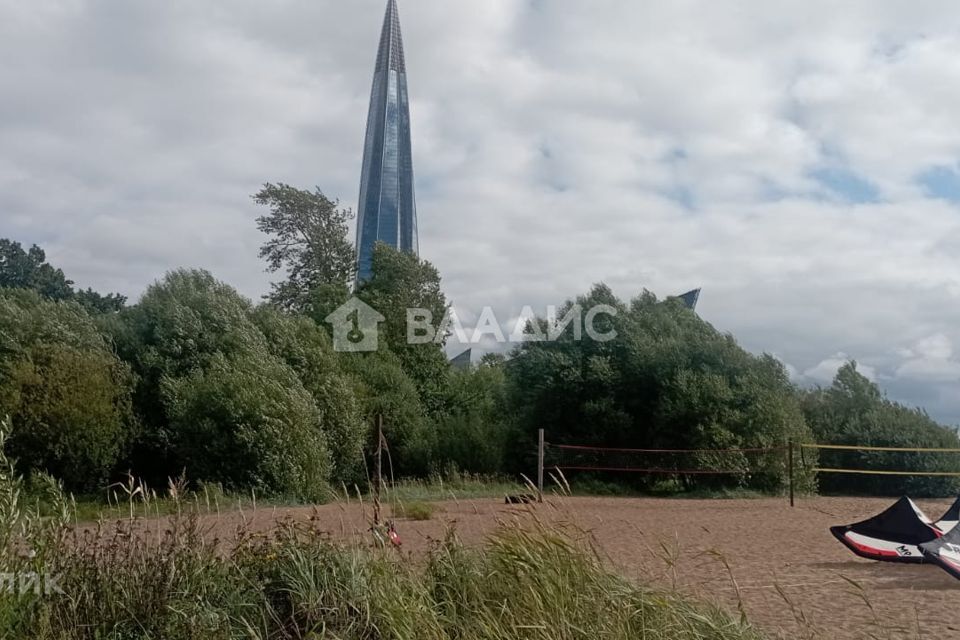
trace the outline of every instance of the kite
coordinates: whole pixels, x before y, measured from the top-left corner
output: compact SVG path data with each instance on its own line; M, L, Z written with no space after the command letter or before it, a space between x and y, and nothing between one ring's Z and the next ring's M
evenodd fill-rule
M954 502L934 525L945 534L953 530L960 521L960 496Z
M924 554L919 546L935 541L943 536L943 532L922 512L910 498L904 496L883 512L866 520L848 525L830 527L831 533L854 553L861 557L883 561L919 563L924 561ZM955 528L958 544L960 544L960 529ZM944 516L952 516L953 506ZM960 553L958 555L958 568L960 568ZM941 518L942 523L946 526L946 522ZM959 513L960 505L956 505Z

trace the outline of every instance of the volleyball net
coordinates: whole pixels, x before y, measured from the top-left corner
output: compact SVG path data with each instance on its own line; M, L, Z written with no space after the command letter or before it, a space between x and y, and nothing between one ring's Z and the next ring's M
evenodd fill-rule
M893 476L923 478L960 478L960 448L909 447L821 444L800 444L799 448L801 460L805 460L809 453L814 453L816 462L810 469L819 474L830 474L862 476Z
M548 443L544 442L544 463L547 468L564 471L634 473L666 476L691 475L717 476L746 474L767 468L772 459L782 464L787 454L787 446L755 448L700 449L654 449L622 448Z
M675 480L686 488L731 486L768 491L788 490L792 497L796 485L806 491L820 489L835 493L906 493L921 491L929 495L948 495L960 489L960 448L912 447L794 443L763 447L700 449L632 448L549 442L541 433L538 461L538 483L542 492L544 474L558 474L567 479L588 475L636 485L651 485L661 479Z

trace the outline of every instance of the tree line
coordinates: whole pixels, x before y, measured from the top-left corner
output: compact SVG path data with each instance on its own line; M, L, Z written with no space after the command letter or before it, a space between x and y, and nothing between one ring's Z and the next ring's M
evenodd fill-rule
M122 295L80 290L34 246L26 249L13 240L0 240L0 415L9 415L13 427L5 446L24 474L46 470L73 492L96 493L128 471L155 486L182 474L191 482L312 501L325 499L329 486L365 486L374 417L382 415L396 476L424 476L455 471L483 474L532 474L537 428L548 428L552 442L640 448L719 449L780 447L787 441L889 446L960 447L955 430L935 423L925 412L892 402L851 363L841 368L831 387L811 389L796 388L776 357L749 353L675 299L660 300L646 290L630 301L620 300L602 283L565 304L585 308L604 303L618 312L601 318L618 337L608 342L575 339L571 329L560 332L558 340L521 342L505 355L489 354L467 371L450 368L441 342L407 344L406 308L427 308L439 324L448 306L437 270L428 262L379 244L375 249L372 277L351 291L356 256L346 234L351 213L321 192L268 183L253 199L267 211L256 221L266 238L259 255L278 277L265 299L255 304L205 270L179 268L160 277L131 305ZM748 459L694 460L697 465L733 465L738 472L714 477L677 475L665 479L682 489L738 486L776 493L786 487L786 464L782 454ZM366 353L336 352L325 317L354 294L384 315L377 351ZM818 486L827 491L932 494L952 493L959 487L953 478L869 478L823 475ZM858 467L960 470L960 456L841 451L829 464ZM800 487L816 489L813 453L797 462ZM615 481L648 490L665 478L614 476ZM547 329L548 319L537 319L528 329Z

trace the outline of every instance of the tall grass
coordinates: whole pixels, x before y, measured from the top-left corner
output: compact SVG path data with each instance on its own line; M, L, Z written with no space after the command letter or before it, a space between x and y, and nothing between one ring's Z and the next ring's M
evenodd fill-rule
M129 528L86 533L67 538L52 563L64 595L36 597L28 607L5 618L4 637L55 639L153 638L162 639L293 638L408 639L568 639L727 640L759 639L759 634L715 608L691 603L671 592L641 588L607 571L594 553L575 535L529 522L504 525L482 549L463 546L452 533L420 559L388 550L336 543L308 525L283 524L269 537L242 534L227 554L202 529L195 515L171 518L171 526L159 542Z
M0 568L3 575L34 573L55 577L56 593L0 588L0 638L51 640L125 640L138 638L164 640L297 640L310 638L439 640L530 639L760 640L757 632L713 606L692 603L670 590L641 587L610 572L579 530L541 524L533 510L525 517L502 525L483 547L465 547L451 531L421 556L392 549L333 540L311 522L281 522L269 536L241 529L229 540L216 540L195 509L181 508L182 484L172 482L165 498L176 505L162 529L140 527L139 505L159 498L131 481L122 491L127 500L127 518L109 526L71 527L76 511L53 481L49 481L48 516L25 500L21 481L3 453L4 424L0 428Z
M452 532L422 556L334 541L311 524L282 523L269 537L240 530L228 546L210 536L195 513L170 517L168 529L159 537L133 525L90 530L70 530L47 558L48 569L57 575L62 594L24 598L0 597L0 633L4 638L73 639L291 639L314 638L367 639L551 639L744 640L761 638L748 625L711 606L692 603L671 591L640 587L609 572L580 533L539 524L535 518L502 525L483 548L463 546Z

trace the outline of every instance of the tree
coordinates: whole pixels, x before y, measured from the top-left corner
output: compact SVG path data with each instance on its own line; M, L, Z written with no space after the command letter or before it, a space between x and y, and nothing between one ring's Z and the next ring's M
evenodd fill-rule
M450 370L447 388L446 411L433 422L437 441L432 465L441 471L451 468L468 473L492 474L501 473L505 467L506 453L513 434L506 399L505 371L500 361L485 358L478 367L465 371Z
M196 369L184 377L164 378L161 390L170 418L171 440L177 461L192 480L221 483L227 490L242 491L252 489L276 495L288 495L303 500L320 500L325 497L330 465L325 435L320 428L320 416L312 397L299 383L293 371L281 362L252 352L232 355L216 354L205 369Z
M397 356L382 346L379 351L367 353L340 353L343 368L350 373L365 421L369 425L373 425L378 416L382 417L393 469L399 475L424 475L430 471L430 465L435 449L435 434L431 431L415 383L402 367ZM374 431L370 428L367 443L367 450L372 452L376 445Z
M74 299L92 314L106 314L119 312L125 307L127 297L117 293L112 293L104 295L89 288L85 290L77 290L75 294Z
M33 291L0 290L0 350L4 355L0 364L0 415L10 414L15 428L6 446L24 468L44 470L60 478L69 489L80 491L95 491L101 489L125 448L134 430L131 402L133 379L129 368L118 360L85 311L77 304L43 300Z
M145 427L131 460L134 469L156 483L185 469L189 478L221 482L235 488L250 486L298 496L318 496L323 489L317 478L327 479L330 469L326 438L319 409L291 366L272 352L267 339L251 318L252 304L206 271L177 270L149 287L139 303L121 313L115 322L104 324L111 329L119 352L131 363L139 377L135 405ZM231 462L232 457L247 468L241 469Z
M960 439L955 431L938 424L920 409L912 409L886 399L878 386L858 371L856 362L848 362L839 369L830 387L811 389L804 394L802 404L806 418L818 442L825 444L877 447L925 448L960 448ZM889 495L904 493L916 496L944 496L956 494L960 487L959 479L950 477L845 475L824 473L820 478L821 490L832 492ZM960 461L955 454L871 451L821 450L821 466L836 468L931 472L960 472Z
M285 362L294 370L304 387L314 398L332 457L332 477L335 482L350 485L364 483L363 450L369 430L370 421L364 418L360 401L356 395L352 378L341 370L340 362L333 351L329 335L309 318L286 314L266 305L261 305L252 314L253 321L265 336L271 353Z
M515 466L531 464L522 454L532 451L537 427L547 427L551 442L645 449L712 449L781 447L788 438L806 439L807 431L795 392L781 363L771 356L755 356L740 348L731 336L720 333L674 299L661 302L646 292L627 305L617 299L605 285L599 285L559 310L561 319L574 303L585 312L601 304L613 308L615 315L598 314L595 329L601 333L616 332L616 338L606 341L591 340L586 333L578 341L571 324L553 341L521 343L505 366L510 396L509 410L517 421L521 440L512 446ZM724 470L743 471L721 479L771 491L785 487L786 470L782 453L746 458L730 455L721 460L689 459L690 465L706 468L722 463ZM703 484L706 478L677 477L688 485ZM538 328L545 330L547 321L540 319Z
M67 279L63 271L46 262L45 252L35 244L26 252L19 243L6 239L0 239L0 288L12 288L33 290L46 299L56 301L75 300L91 313L106 313L119 311L125 305L126 297L119 294L112 293L105 296L89 288L85 290L73 290L73 281Z
M423 405L429 413L438 414L443 410L444 388L449 365L442 348L445 338L441 324L448 309L447 301L440 287L440 277L436 268L429 262L419 259L416 255L401 251L383 243L377 243L373 253L371 278L360 285L356 295L386 317L378 336L398 358L402 368L415 383ZM439 340L411 343L408 339L408 309L421 309L427 312L431 333L441 332Z
M269 213L257 219L258 229L271 237L260 248L260 257L267 260L269 272L284 271L287 279L272 284L272 291L267 297L272 303L283 309L304 312L320 319L346 299L355 271L355 255L353 247L347 237L348 227L347 222L354 216L349 209L341 209L338 202L329 200L318 188L313 192L298 189L282 183L274 184L267 183L253 198L257 204L268 207Z
M50 300L67 300L73 296L72 282L66 278L62 270L56 268L46 262L45 252L35 244L26 252L19 243L6 239L0 239L0 287L30 289Z

